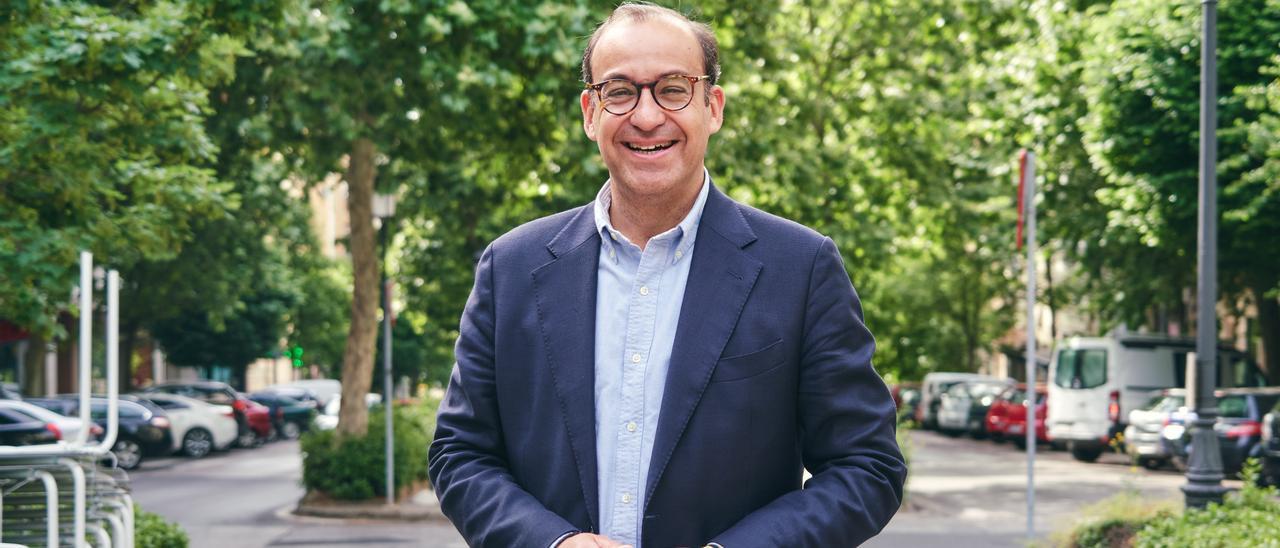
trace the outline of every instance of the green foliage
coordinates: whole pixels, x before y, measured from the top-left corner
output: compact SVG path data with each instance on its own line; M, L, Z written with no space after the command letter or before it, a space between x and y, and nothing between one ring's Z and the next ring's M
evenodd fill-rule
M1177 505L1170 501L1153 502L1145 499L1136 491L1128 490L1083 509L1077 525L1059 540L1058 544L1076 548L1126 546L1142 548L1265 546L1277 546L1280 538L1280 522L1274 518L1280 514L1280 504L1275 487L1259 487L1256 482L1259 466L1256 460L1249 460L1242 474L1243 486L1242 491L1228 494L1223 504L1211 504L1205 509L1180 511Z
M1126 489L1118 494L1083 508L1080 513L1080 518L1072 529L1065 534L1065 538L1059 538L1055 544L1075 548L1107 548L1117 546L1128 546L1136 532L1153 520L1178 515L1174 503L1167 501L1154 502L1143 498L1136 490Z
M1280 547L1280 500L1274 487L1257 487L1256 477L1259 472L1257 460L1252 460L1245 466L1243 488L1239 493L1229 494L1222 504L1211 504L1203 510L1189 510L1180 515L1164 514L1153 519L1135 536L1135 546L1142 548L1169 548L1187 546L1215 547L1256 546Z
M310 491L319 492L338 500L359 500L385 496L386 488L384 455L386 450L383 423L383 407L370 412L368 433L362 436L338 436L335 431L313 431L305 434L301 440L303 467L303 485ZM394 405L394 435L395 487L399 489L427 479L427 451L434 433L436 402L428 401L406 405Z
M238 205L226 195L227 184L217 179L211 165L218 148L201 125L209 110L207 89L230 78L235 57L247 53L238 37L207 26L203 10L189 9L188 2L147 2L130 9L112 9L84 2L20 3L0 20L0 212L0 315L45 334L59 333L55 313L65 308L79 249L92 250L101 264L124 269L142 260L170 258L191 238L194 223L224 215Z
M143 510L135 504L134 509L134 545L138 548L186 548L189 544L188 536L179 525L167 521L158 515Z

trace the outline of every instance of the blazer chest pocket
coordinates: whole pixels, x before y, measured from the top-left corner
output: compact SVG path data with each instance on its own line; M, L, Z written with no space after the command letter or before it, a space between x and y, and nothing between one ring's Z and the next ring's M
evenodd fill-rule
M746 379L763 373L782 363L785 357L783 348L782 339L778 339L759 350L743 354L723 358L719 360L712 375L711 382L726 382Z

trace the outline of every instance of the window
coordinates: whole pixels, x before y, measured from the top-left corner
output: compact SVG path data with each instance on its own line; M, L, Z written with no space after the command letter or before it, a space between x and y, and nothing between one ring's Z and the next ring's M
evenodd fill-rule
M1224 418L1246 418L1248 415L1248 405L1245 397L1240 395L1228 395L1219 399L1218 405L1219 415Z
M1107 363L1105 350L1099 349L1064 349L1059 352L1057 368L1054 383L1060 387L1076 389L1086 389L1095 388L1106 383L1107 377Z

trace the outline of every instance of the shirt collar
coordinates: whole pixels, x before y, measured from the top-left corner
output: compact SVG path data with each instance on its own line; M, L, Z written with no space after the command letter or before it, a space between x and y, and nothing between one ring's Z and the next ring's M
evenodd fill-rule
M663 238L675 231L672 258L672 262L676 262L688 254L696 238L697 231L709 192L711 182L709 173L704 166L704 180L697 198L687 214L677 226L653 238ZM624 236L613 228L609 214L611 203L611 179L606 181L599 191L593 205L594 221L607 251L613 251L614 241L611 235L616 234L619 239L625 240Z

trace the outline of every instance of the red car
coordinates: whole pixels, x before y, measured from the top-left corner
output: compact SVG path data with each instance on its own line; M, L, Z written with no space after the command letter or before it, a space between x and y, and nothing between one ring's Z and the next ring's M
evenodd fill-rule
M272 420L270 408L257 402L244 398L245 414L249 428L253 435L252 446L260 445L272 437ZM240 445L245 446L244 442Z
M1018 447L1025 448L1026 416L1026 384L1019 384L1005 390L991 406L986 417L985 423L988 434L995 440L1012 439ZM1038 442L1048 442L1045 420L1047 409L1047 389L1043 384L1036 387L1036 434Z

